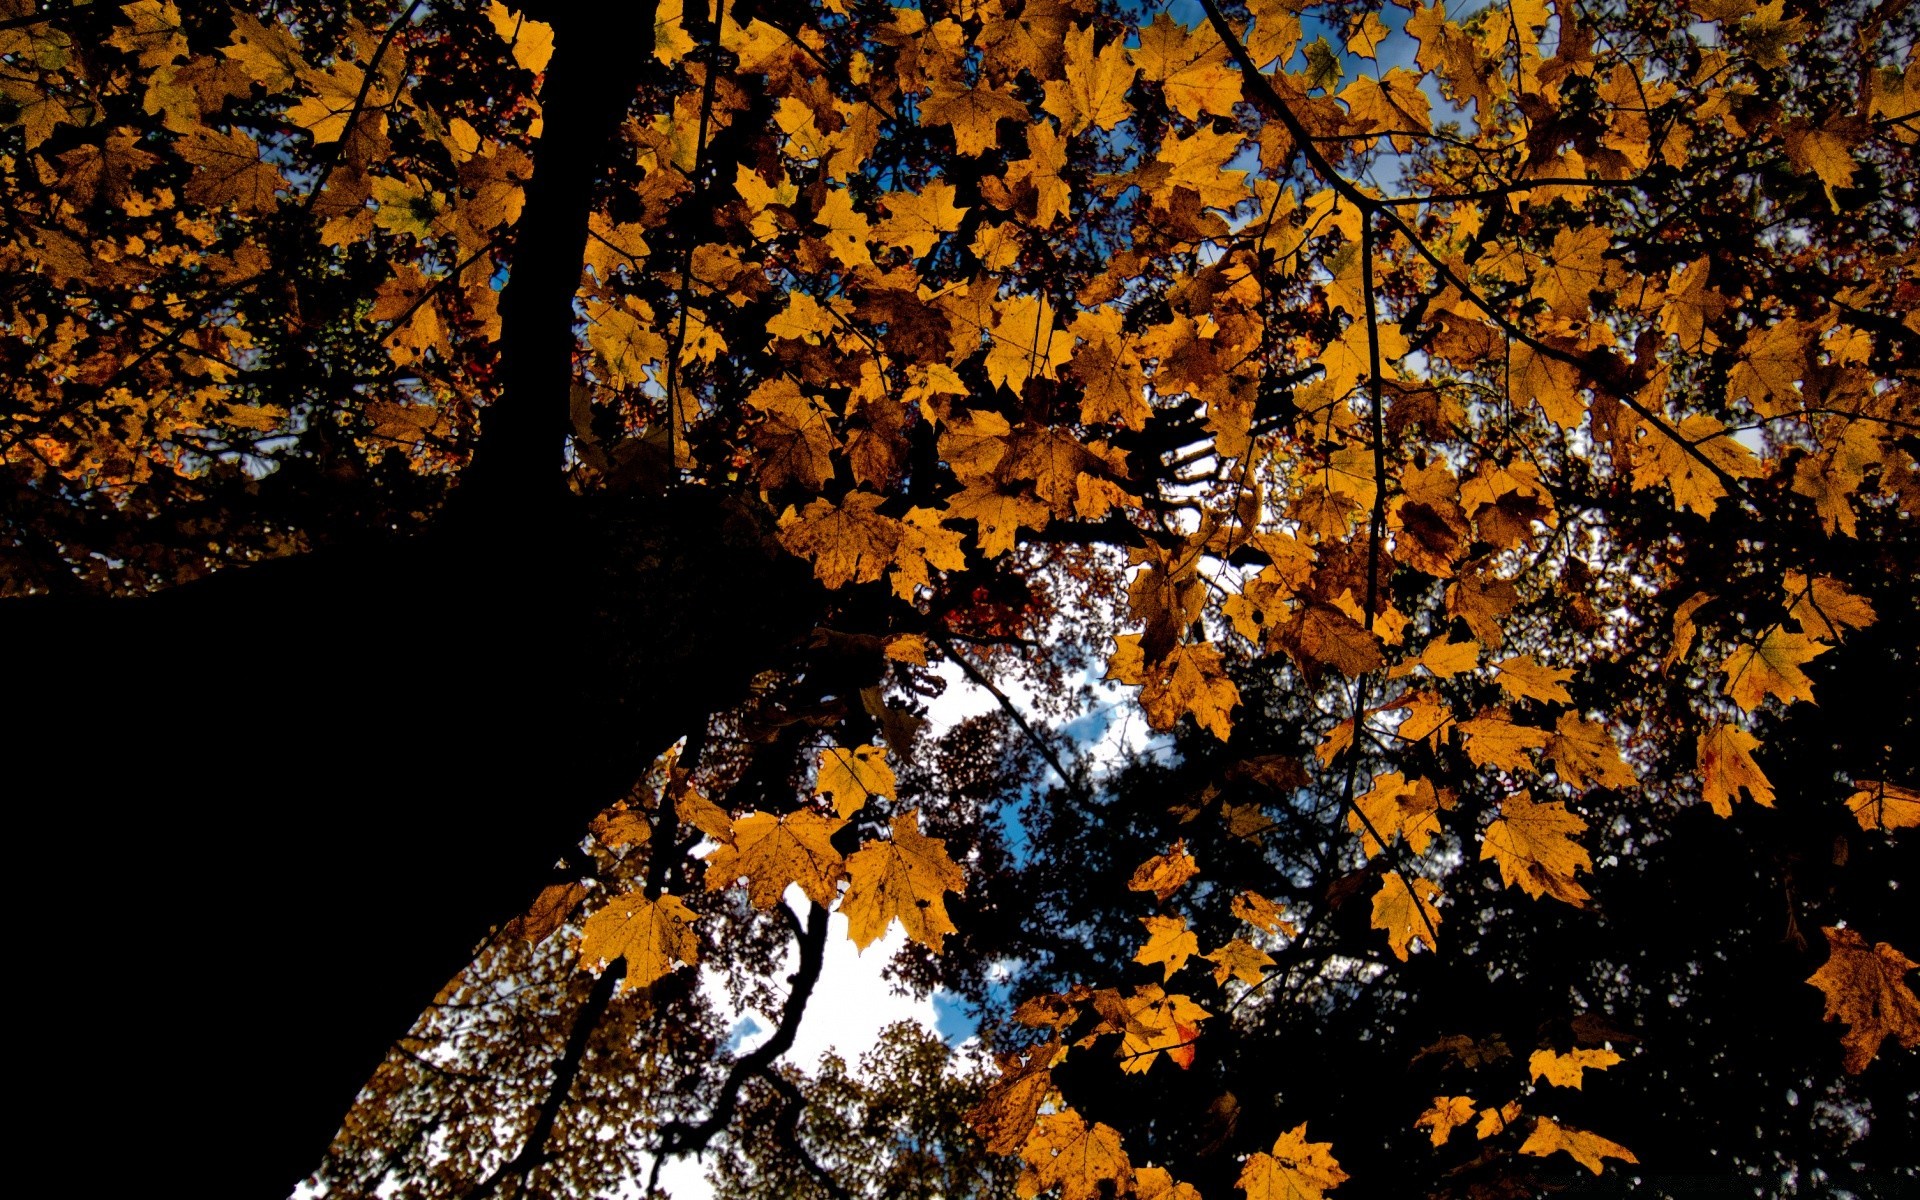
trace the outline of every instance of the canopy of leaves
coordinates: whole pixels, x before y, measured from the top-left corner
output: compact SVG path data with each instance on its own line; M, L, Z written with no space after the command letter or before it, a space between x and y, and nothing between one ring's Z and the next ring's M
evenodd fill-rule
M0 2L1 590L27 606L126 597L148 658L247 644L234 619L343 621L328 571L411 581L356 624L335 669L375 663L446 685L427 715L477 741L476 713L565 710L569 734L534 794L425 796L432 820L521 911L465 911L459 853L413 870L387 860L378 804L302 815L335 830L282 848L313 930L351 901L404 927L459 908L450 954L495 931L379 1073L315 1185L342 1191L654 1188L663 1164L714 1148L725 1193L1231 1197L1540 1194L1580 1174L1659 1181L1705 1172L1870 1190L1912 1183L1915 1003L1899 902L1915 882L1920 455L1920 66L1911 4L1508 2L1204 0L1167 9L1109 0L643 4L101 3L51 10ZM900 1031L862 1077L782 1066L819 977L831 910L860 949L903 929L902 979L965 996L1002 1059L999 1083ZM175 788L180 747L240 755L202 671L194 701L58 736L98 749L101 775ZM119 643L88 615L48 642L39 732L77 703L112 711ZM929 701L963 679L998 708L932 729ZM775 1026L753 1049L724 1045L720 1000ZM477 666L535 661L564 688ZM182 874L227 869L205 846Z

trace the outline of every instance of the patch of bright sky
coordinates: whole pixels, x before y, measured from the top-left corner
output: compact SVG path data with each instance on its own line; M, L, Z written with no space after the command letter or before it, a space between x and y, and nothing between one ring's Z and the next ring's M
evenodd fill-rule
M899 1022L917 1023L957 1048L974 1036L978 1023L957 996L940 990L924 997L901 991L886 975L887 967L905 944L905 934L896 923L881 940L858 952L849 937L846 917L832 914L820 979L798 1029L794 1045L782 1061L814 1074L825 1054L836 1054L853 1069L877 1045L885 1028ZM1079 681L1080 706L1056 732L1074 757L1099 773L1135 755L1168 751L1171 741L1148 728L1129 699L1132 690L1099 680L1097 669L1089 669ZM948 661L939 668L948 688L929 703L927 738L935 738L967 718L997 710L999 702ZM701 989L734 1032L729 1051L742 1055L765 1043L777 1025L778 1014L734 1007L716 974L703 971ZM700 1160L690 1157L664 1165L660 1185L675 1200L709 1200L713 1193ZM1011 703L1037 725L1038 695L1017 676L994 680ZM1004 807L1001 814L1016 856L1023 846L1017 808L1038 794L1030 789ZM790 907L804 912L805 897L793 887L785 898ZM795 970L797 950L790 950L782 975ZM1039 790L1058 782L1048 778Z

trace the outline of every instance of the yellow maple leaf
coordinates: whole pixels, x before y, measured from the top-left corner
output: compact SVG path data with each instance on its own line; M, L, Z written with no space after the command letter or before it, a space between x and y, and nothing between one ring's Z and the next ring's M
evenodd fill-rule
M586 886L577 880L549 885L538 894L526 913L512 919L501 930L501 937L521 939L536 945L544 941L560 928L574 909L587 895Z
M1611 233L1600 225L1591 225L1579 230L1563 228L1556 233L1546 260L1536 274L1533 291L1559 316L1575 319L1586 317L1589 309L1589 292L1601 286L1606 267L1603 255L1611 246Z
M1340 92L1339 98L1347 104L1352 118L1366 130L1389 136L1394 149L1403 153L1411 149L1414 136L1431 133L1429 99L1420 88L1421 76L1402 67L1395 67L1379 78L1362 74Z
M1131 1191L1134 1175L1117 1131L1099 1122L1089 1126L1077 1112L1067 1109L1041 1115L1019 1153L1032 1169L1037 1191L1058 1187L1063 1200L1088 1200Z
M1590 854L1571 838L1587 829L1586 822L1557 801L1536 803L1525 790L1503 799L1499 816L1484 832L1480 859L1495 858L1506 886L1519 885L1532 899L1547 895L1582 908L1590 894L1574 880L1576 871L1592 869Z
M636 890L615 898L587 918L582 926L581 961L589 966L625 958L627 971L620 990L648 986L673 971L677 965L697 962L698 943L691 924L699 918L671 893L662 893L657 900L649 900L643 891Z
M1489 1107L1483 1108L1478 1115L1475 1131L1477 1140L1484 1140L1501 1132L1510 1127L1521 1111L1521 1105L1516 1101L1511 1101L1499 1108Z
M942 234L957 231L967 210L953 206L955 187L943 181L936 181L927 185L921 192L889 192L884 195L884 204L888 215L873 229L873 240L908 247L916 259L931 252Z
M1240 72L1230 63L1228 51L1210 25L1204 22L1189 32L1163 11L1156 15L1151 25L1139 32L1140 47L1129 53L1145 79L1162 84L1169 108L1192 121L1207 116L1231 116L1234 104L1242 97Z
M1558 1054L1548 1049L1537 1049L1529 1059L1530 1078L1536 1080L1544 1078L1550 1085L1578 1089L1582 1087L1583 1072L1588 1069L1603 1070L1622 1061L1621 1056L1609 1049L1591 1049L1577 1048L1566 1054Z
M909 510L900 524L900 538L889 574L894 594L902 600L912 600L918 589L931 585L931 570L957 571L966 567L961 534L941 524L946 514L934 509L914 508Z
M763 382L748 398L748 404L763 415L764 419L752 432L754 444L761 452L756 465L762 487L771 489L794 483L817 492L834 477L833 454L840 444L830 425L831 411L818 398L806 395L789 378L779 377Z
M1782 626L1774 626L1756 644L1739 647L1723 662L1720 669L1727 679L1727 694L1746 711L1751 712L1771 694L1790 704L1798 700L1814 701L1811 682L1799 668L1829 649L1828 645L1810 640L1804 633L1790 632Z
M1702 799L1721 817L1730 817L1743 787L1754 802L1764 807L1772 807L1775 793L1770 781L1752 757L1751 752L1760 746L1758 739L1735 726L1723 724L1698 735L1696 743L1697 764L1701 779Z
M1632 786L1638 781L1635 773L1622 758L1612 736L1604 725L1570 711L1561 714L1544 750L1545 757L1552 761L1559 775L1569 786L1579 789L1596 786L1618 789Z
M992 342L985 363L989 377L996 386L1006 386L1017 396L1023 395L1025 384L1032 378L1056 379L1058 369L1072 359L1073 337L1056 326L1054 308L1043 296L1015 295L995 303L996 314L991 334Z
M1242 38L1256 66L1263 69L1277 59L1283 62L1291 57L1301 38L1301 25L1299 15L1292 6L1294 0L1254 0L1247 6L1254 22L1251 33Z
M939 953L945 935L956 931L945 908L943 893L964 891L965 875L947 854L944 840L920 834L917 808L895 817L890 824L890 839L868 841L846 861L849 885L838 910L848 917L850 937L861 950L884 935L892 922L898 919L909 937Z
M1616 1158L1630 1164L1638 1164L1638 1159L1625 1147L1592 1133L1561 1126L1549 1118L1540 1116L1526 1141L1521 1145L1521 1153L1544 1158L1556 1152L1564 1151L1597 1176L1604 1171L1603 1158Z
M1547 702L1572 703L1572 698L1562 685L1574 675L1573 670L1550 668L1538 663L1529 655L1520 655L1495 664L1498 682L1507 693L1516 699L1536 699Z
M1201 1200L1201 1194L1193 1185L1175 1179L1166 1169L1158 1167L1145 1167L1136 1172L1133 1195L1136 1200Z
M986 558L994 558L1013 549L1019 528L1044 529L1051 520L1052 510L1040 501L1018 492L1003 491L988 482L980 481L948 499L942 518L974 521L977 527L976 543Z
M1454 1129L1463 1126L1473 1119L1476 1105L1471 1096L1462 1095L1453 1097L1439 1096L1434 1097L1432 1106L1415 1120L1415 1128L1429 1128L1431 1145L1438 1147L1446 1143Z
M1550 738L1545 731L1533 727L1514 724L1502 712L1495 710L1457 724L1465 739L1465 748L1469 758L1475 765L1514 772L1532 772L1535 768L1528 751L1544 748Z
M1145 1073L1163 1053L1183 1070L1190 1068L1196 1057L1196 1043L1200 1034L1199 1025L1212 1015L1185 994L1168 994L1158 985L1147 984L1135 989L1134 994L1104 1008L1108 1027L1120 1030L1123 1036L1116 1053L1124 1073Z
M1878 781L1856 779L1853 784L1857 789L1846 802L1862 829L1889 832L1895 829L1920 827L1920 791Z
M871 797L896 799L896 776L887 761L885 748L875 743L854 748L830 747L820 751L815 788L816 793L828 799L840 817L849 817L861 809Z
M827 230L823 239L838 261L847 268L873 265L867 243L871 231L868 217L853 207L850 193L842 189L830 190L814 218L817 225Z
M1280 932L1290 937L1296 935L1297 927L1285 917L1283 909L1262 895L1251 891L1242 891L1231 900L1230 910L1235 917L1268 932Z
M893 562L902 537L901 523L876 511L884 499L867 491L848 492L838 505L823 499L812 501L800 512L789 506L779 519L779 541L791 552L812 561L816 577L829 589L879 579Z
M1430 643L1424 648L1418 662L1435 676L1443 679L1477 667L1480 647L1478 642L1469 639L1461 642L1437 640Z
M920 103L920 125L946 124L952 128L957 150L964 155L982 155L997 145L997 122L1004 118L1025 124L1029 119L1028 109L1010 92L989 84L984 78L977 84L971 86L942 79L934 80L931 94Z
M1788 615L1798 623L1807 635L1821 640L1838 642L1846 629L1870 627L1877 619L1876 612L1869 601L1852 593L1842 582L1823 576L1808 577L1799 571L1789 570L1783 573L1783 589L1790 598Z
M1247 1157L1237 1183L1249 1200L1321 1200L1327 1190L1333 1189L1349 1178L1332 1155L1330 1142L1311 1143L1306 1140L1306 1123L1279 1135L1269 1152L1255 1152Z
M490 21L497 34L510 45L515 62L521 67L537 74L545 69L554 51L554 28L550 24L529 19L496 0L492 0L487 10Z
M720 890L742 877L747 878L749 903L764 911L779 901L788 886L796 883L815 904L831 905L844 870L843 856L831 845L831 839L847 822L804 809L781 816L753 811L733 821L730 842L721 843L705 860L707 890Z
M1210 643L1175 646L1162 661L1148 665L1140 703L1154 729L1170 729L1182 715L1192 715L1196 722L1224 742L1231 736L1230 712L1240 701L1237 686L1226 676L1220 651Z
M1130 890L1154 893L1162 904L1177 890L1198 873L1197 864L1182 838L1166 852L1153 857L1140 864L1130 878L1128 886Z
M650 840L652 832L651 824L643 814L633 811L622 802L595 816L589 824L589 832L603 845L611 848L643 844Z
M1860 1073L1872 1061L1885 1039L1895 1037L1904 1048L1920 1045L1920 1000L1905 982L1905 975L1919 965L1885 941L1870 947L1858 932L1849 928L1823 927L1831 951L1828 960L1806 981L1826 994L1824 1020L1845 1022L1850 1028L1841 1038L1844 1053L1843 1066L1848 1073Z
M1132 960L1143 965L1161 964L1164 972L1163 981L1183 967L1190 956L1198 954L1199 946L1197 938L1180 916L1155 916L1140 918L1148 931L1148 939Z
M767 322L766 331L775 338L804 341L812 345L818 345L833 332L835 322L832 313L809 294L798 290L787 293L785 307Z
M1410 781L1397 771L1376 777L1367 792L1355 798L1346 818L1349 830L1361 836L1363 852L1369 856L1380 854L1382 847L1375 834L1389 843L1404 835L1413 853L1423 853L1430 841L1440 830L1437 815L1440 806L1437 794L1431 782L1424 779Z
M1371 927L1387 932L1391 950L1400 961L1407 961L1411 946L1416 942L1425 943L1430 951L1435 949L1433 937L1442 916L1433 903L1440 895L1437 883L1422 877L1408 879L1393 871L1383 877L1372 899Z
M1674 427L1678 441L1650 425L1642 427L1643 438L1633 446L1632 486L1637 490L1666 482L1676 504L1707 517L1726 492L1718 477L1688 451L1689 446L1733 478L1757 477L1763 471L1749 449L1726 434L1726 427L1712 416L1696 413L1682 418Z
M1042 1108L1052 1090L1051 1069L1066 1053L1059 1042L1051 1041L1022 1052L1016 1051L995 1055L1002 1075L989 1088L984 1099L966 1113L967 1121L982 1137L990 1151L997 1154L1014 1154L1019 1152L1035 1129Z
M1273 965L1274 960L1263 951L1239 938L1235 938L1202 957L1215 964L1214 977L1216 985L1223 985L1229 977L1236 978L1250 986L1259 984L1264 976L1265 969Z
M1071 136L1093 126L1109 131L1131 116L1132 109L1124 97L1137 72L1120 40L1111 41L1097 52L1093 51L1094 28L1090 25L1070 31L1064 39L1065 57L1064 79L1047 81L1044 110L1060 119L1063 132Z

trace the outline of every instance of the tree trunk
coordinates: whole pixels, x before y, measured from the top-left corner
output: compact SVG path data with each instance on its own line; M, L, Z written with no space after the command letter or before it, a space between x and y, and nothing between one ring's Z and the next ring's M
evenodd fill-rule
M30 600L0 607L9 660L6 719L17 860L12 871L27 1091L38 1098L25 1139L110 1145L116 1192L137 1172L183 1176L214 1196L281 1197L311 1169L380 1056L495 925L520 912L595 810L621 795L652 757L732 699L811 625L819 589L772 541L764 516L695 489L646 500L580 501L564 491L560 458L572 372L573 304L596 178L652 51L653 4L623 9L535 2L527 13L559 27L542 97L545 122L503 301L502 392L448 521L425 539L336 549L234 572L142 601Z

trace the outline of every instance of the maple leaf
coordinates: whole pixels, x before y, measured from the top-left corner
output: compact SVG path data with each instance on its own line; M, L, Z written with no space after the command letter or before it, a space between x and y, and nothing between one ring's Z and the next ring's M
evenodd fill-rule
M847 859L846 870L850 883L838 909L849 918L849 935L860 950L884 935L892 922L898 920L910 938L939 953L945 934L956 931L945 909L943 893L964 891L965 875L946 853L944 840L920 834L917 808L892 818L889 841L869 841Z
M677 965L697 962L698 941L691 925L698 918L678 897L664 892L654 901L638 890L617 897L588 917L582 926L581 961L588 965L626 959L626 972L620 991L646 987L673 971Z
M1231 734L1230 713L1240 700L1237 686L1226 676L1220 651L1210 643L1175 646L1162 661L1149 665L1139 701L1155 729L1170 729L1182 715L1189 715L1224 743Z
M1285 918L1283 909L1262 895L1249 891L1244 891L1234 896L1229 908L1235 917L1268 932L1279 932L1291 937L1297 933L1297 927Z
M1376 131L1389 136L1395 150L1404 153L1411 149L1414 141L1410 134L1427 134L1431 132L1429 100L1420 89L1421 76L1402 67L1394 67L1378 79L1365 75L1359 76L1341 92L1339 98L1346 103L1352 116L1362 130Z
M652 827L644 815L629 809L623 802L595 816L589 825L589 831L602 845L612 848L644 844L651 839Z
M1236 1185L1246 1192L1247 1200L1322 1200L1326 1192L1350 1178L1331 1153L1331 1142L1312 1143L1306 1140L1306 1123L1277 1136L1269 1152L1255 1152L1246 1159Z
M919 192L898 191L886 193L883 200L887 215L873 230L873 241L908 247L914 258L921 258L931 252L942 234L957 231L968 209L955 207L952 202L956 193L952 184L935 180Z
M1079 1114L1070 1109L1041 1115L1019 1153L1032 1168L1038 1186L1035 1191L1060 1187L1062 1200L1090 1200L1110 1194L1125 1194L1132 1189L1133 1171L1116 1130L1097 1122L1089 1127Z
M816 793L828 799L840 817L850 817L861 809L872 798L897 799L895 774L886 759L886 749L875 743L854 748L830 747L820 751L815 788Z
M1247 6L1255 22L1251 33L1243 37L1243 41L1257 68L1264 68L1276 60L1283 62L1291 56L1301 37L1301 20L1291 6L1292 0L1255 0Z
M1870 947L1858 932L1849 928L1822 927L1830 949L1829 959L1806 981L1825 994L1824 1020L1844 1022L1850 1027L1840 1040L1844 1049L1843 1068L1852 1075L1865 1070L1887 1038L1896 1038L1903 1047L1911 1048L1920 1043L1920 1000L1905 982L1905 975L1919 965L1884 941Z
M678 819L718 843L729 843L734 835L733 819L729 813L692 788L688 788L675 799L675 812Z
M1545 731L1529 726L1515 725L1502 712L1495 710L1457 724L1465 739L1465 748L1469 758L1475 765L1519 773L1530 772L1535 768L1528 751L1544 748L1550 739Z
M1157 13L1151 25L1140 31L1140 47L1129 54L1145 79L1162 84L1169 107L1186 118L1197 120L1204 115L1231 116L1234 104L1242 97L1240 72L1231 65L1227 49L1210 25L1203 23L1190 32L1178 24L1165 12Z
M1520 655L1495 664L1496 677L1503 690L1516 699L1535 699L1547 702L1572 703L1572 698L1562 685L1575 674L1572 669L1555 669L1538 664L1530 655Z
M1682 418L1673 426L1679 440L1652 426L1643 426L1643 439L1634 446L1632 482L1636 490L1667 483L1676 504L1707 517L1727 493L1717 476L1695 457L1695 451L1733 478L1756 477L1763 472L1749 449L1726 434L1726 426L1708 415L1696 413Z
M1480 859L1495 858L1506 886L1517 884L1534 900L1546 894L1580 908L1590 896L1575 880L1576 870L1591 871L1592 863L1587 851L1571 839L1586 829L1588 824L1558 801L1536 802L1523 790L1502 800L1499 817L1485 830Z
M838 261L847 268L873 265L867 244L872 231L867 216L853 208L850 193L841 189L835 189L828 192L814 219L817 225L827 230L824 240Z
M1563 1150L1597 1176L1604 1171L1604 1158L1616 1158L1630 1164L1638 1164L1638 1159L1625 1147L1592 1133L1561 1126L1549 1118L1540 1117L1519 1152L1543 1158Z
M1117 1051L1123 1073L1145 1073L1163 1053L1180 1068L1189 1069L1196 1057L1195 1044L1200 1034L1199 1025L1211 1015L1187 995L1166 993L1157 984L1139 986L1131 997L1121 998L1112 992L1104 1009L1108 1027L1118 1029L1123 1035Z
M236 128L222 133L197 125L175 142L175 149L183 161L195 168L185 183L184 194L193 203L217 206L231 204L241 212L268 212L274 207L274 197L291 186L276 164L268 160L262 147L244 132Z
M1002 119L1024 122L1028 119L1028 110L1012 93L984 83L969 86L944 80L934 81L931 95L920 103L920 125L943 124L951 126L958 151L964 155L984 155L997 144L997 122Z
M1529 1059L1530 1078L1536 1080L1544 1078L1550 1085L1581 1089L1583 1073L1586 1069L1603 1070L1622 1061L1618 1054L1608 1049L1591 1049L1577 1048L1566 1054L1559 1054L1547 1049L1536 1050Z
M1274 965L1274 960L1263 951L1239 938L1234 939L1201 957L1215 963L1214 980L1217 985L1223 985L1229 976L1251 986L1259 984L1264 976L1265 969Z
M1775 793L1770 781L1751 756L1761 743L1752 735L1734 726L1723 724L1698 735L1696 745L1697 763L1701 778L1702 798L1718 815L1730 818L1743 787L1754 802L1764 807L1772 807Z
M943 518L974 521L977 527L976 542L982 554L991 559L1012 550L1020 528L1044 529L1053 515L1048 506L1026 495L999 490L992 484L982 481L969 486L965 491L949 498Z
M1857 789L1846 802L1862 829L1889 832L1895 829L1920 827L1920 791L1878 781L1855 779L1854 784Z
M767 418L753 434L754 442L763 452L758 469L762 486L771 489L793 484L817 491L833 479L833 454L840 444L829 423L831 412L819 399L804 395L796 384L784 377L763 382L747 399L749 405Z
M999 1054L997 1059L1001 1075L989 1088L984 1099L966 1113L969 1124L979 1132L992 1153L1006 1155L1019 1153L1038 1123L1041 1108L1052 1090L1051 1067L1064 1057L1065 1049L1057 1040L1025 1050Z
M1073 337L1056 327L1054 309L1044 297L1017 294L995 304L997 312L992 331L992 342L986 361L988 375L995 385L1008 387L1016 396L1023 395L1025 384L1033 378L1055 379L1058 368L1066 364L1072 357Z
M1434 950L1433 937L1442 916L1433 903L1440 895L1438 885L1422 876L1407 880L1396 872L1389 872L1382 880L1372 899L1371 927L1387 932L1391 950L1400 961L1407 961L1410 948L1416 942L1425 943L1429 951Z
M510 45L515 62L521 67L537 74L545 69L554 51L554 29L552 25L529 19L496 0L492 0L487 9L488 16L497 34Z
M895 560L889 572L894 594L901 599L911 599L918 589L931 586L931 570L957 571L966 567L961 534L944 527L941 522L946 514L934 509L911 508L901 523L899 541L895 551Z
M1431 781L1423 780L1408 781L1397 771L1376 777L1368 791L1356 797L1346 816L1349 831L1361 835L1363 852L1369 856L1380 854L1383 846L1373 837L1376 832L1389 843L1403 835L1414 853L1424 853L1430 841L1440 830L1437 818L1439 800Z
M1439 640L1430 643L1423 649L1418 662L1438 678L1446 678L1476 668L1481 646L1471 639L1458 642Z
M1783 588L1791 598L1787 614L1800 625L1803 632L1820 640L1838 642L1845 630L1869 627L1876 621L1876 613L1870 602L1854 594L1842 582L1823 576L1809 577L1794 569L1783 573Z
M1183 839L1175 843L1167 852L1149 859L1138 866L1127 883L1130 891L1153 892L1162 904L1177 890L1198 873L1198 868Z
M1175 1180L1167 1170L1157 1167L1144 1167L1136 1172L1133 1196L1138 1200L1202 1200L1199 1191L1190 1184Z
M1638 777L1622 758L1612 736L1605 725L1586 719L1575 712L1564 712L1558 719L1553 735L1548 739L1544 754L1554 765L1561 778L1572 788L1582 789L1594 786L1618 789L1634 786Z
M1803 633L1789 632L1782 626L1774 626L1756 644L1740 646L1719 667L1727 679L1727 694L1744 710L1752 712L1771 694L1789 704L1801 700L1814 702L1812 683L1799 668L1831 647L1811 640Z
M1177 916L1148 916L1140 919L1148 931L1148 939L1132 960L1145 965L1162 964L1164 981L1184 966L1188 958L1199 953L1197 937L1189 930L1184 919Z
M1472 1096L1434 1097L1432 1106L1415 1120L1415 1128L1430 1128L1430 1141L1435 1148L1440 1147L1448 1141L1453 1130L1463 1126L1473 1119L1476 1106Z
M1064 39L1065 63L1064 79L1047 81L1043 109L1060 119L1063 131L1071 136L1092 127L1110 131L1133 114L1125 95L1138 71L1129 61L1123 42L1115 40L1094 52L1094 28L1090 25L1070 31Z
M1302 610L1298 620L1297 644L1304 655L1312 659L1331 665L1351 679L1382 667L1385 661L1379 638L1347 614L1331 606L1316 604Z
M871 492L855 491L847 493L838 505L826 500L814 500L799 512L789 505L779 520L779 540L790 552L813 561L814 574L828 589L880 579L892 563L902 538L901 523L877 512L884 498Z
M572 912L587 895L587 887L579 881L549 884L538 894L526 913L514 918L501 928L502 938L521 939L533 945L542 943L563 925Z
M830 840L847 822L804 809L782 816L753 811L733 821L730 840L717 847L705 860L707 890L721 890L743 876L747 879L749 903L764 911L779 902L787 887L796 883L813 902L825 906L832 904L845 862Z

